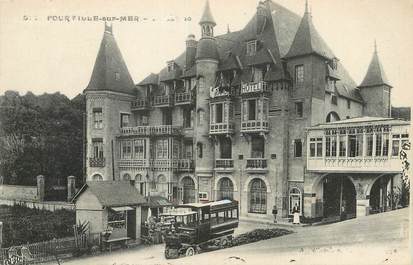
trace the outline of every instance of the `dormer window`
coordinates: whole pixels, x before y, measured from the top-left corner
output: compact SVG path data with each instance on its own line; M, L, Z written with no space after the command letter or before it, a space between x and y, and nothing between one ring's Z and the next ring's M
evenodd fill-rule
M332 68L333 70L337 70L337 62L338 62L337 58L333 58L332 61Z
M257 40L250 40L252 41L248 41L246 45L246 55L248 56L252 56L256 54L257 48Z
M175 62L173 61L169 61L168 63L167 61L167 66L168 72L174 71L175 69Z

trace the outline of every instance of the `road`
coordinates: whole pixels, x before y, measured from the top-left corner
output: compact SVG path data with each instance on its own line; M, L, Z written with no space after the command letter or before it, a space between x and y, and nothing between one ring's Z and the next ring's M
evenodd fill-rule
M146 265L205 264L278 264L307 264L315 265L324 264L364 264L368 265L375 264L393 264L397 265L410 264L409 233L409 208L400 210L348 220L343 222L326 225L294 228L295 233L281 237L232 248L225 249L174 260L166 260L163 255L164 246L160 245L140 247L123 251L116 251L97 256L67 261L63 264L124 265ZM257 226L264 227L268 225L249 223L242 223L239 230L246 231Z

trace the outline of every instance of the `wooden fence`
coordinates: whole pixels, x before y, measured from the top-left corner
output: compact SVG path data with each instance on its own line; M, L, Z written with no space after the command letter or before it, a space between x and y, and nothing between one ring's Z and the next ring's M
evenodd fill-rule
M40 263L55 260L59 263L61 258L73 256L77 252L88 250L93 246L100 246L100 234L85 234L75 239L74 237L64 238L18 246L14 246L0 249L0 265L14 265Z

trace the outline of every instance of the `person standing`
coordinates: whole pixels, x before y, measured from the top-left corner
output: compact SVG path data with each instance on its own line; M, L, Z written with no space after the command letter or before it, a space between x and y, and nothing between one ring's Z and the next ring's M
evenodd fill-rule
M298 203L296 203L292 210L293 216L293 224L300 224L300 209L298 205Z

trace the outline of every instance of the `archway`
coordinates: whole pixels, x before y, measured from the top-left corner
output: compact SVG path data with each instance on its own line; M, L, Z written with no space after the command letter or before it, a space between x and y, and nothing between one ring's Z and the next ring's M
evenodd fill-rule
M249 207L249 212L252 213L256 213L265 214L267 210L267 189L266 185L264 181L258 178L254 178L250 183L250 186L248 195Z
M369 201L370 209L370 213L377 213L384 212L392 208L393 200L392 201L393 195L393 178L389 176L383 176L375 180L370 190L370 196Z
M338 217L342 220L348 219L356 217L356 192L355 187L352 181L348 177L340 175L329 175L322 179L321 183L323 192L323 218L331 218Z
M127 173L125 173L122 178L123 181L130 181L131 180L131 176Z
M233 198L234 186L232 181L228 177L224 177L220 179L218 185L219 188L217 194L217 199L219 200L228 199L232 200Z
M195 192L196 192L195 188L195 184L192 178L188 176L186 176L181 180L183 189L183 203L192 203L196 201L196 199Z

